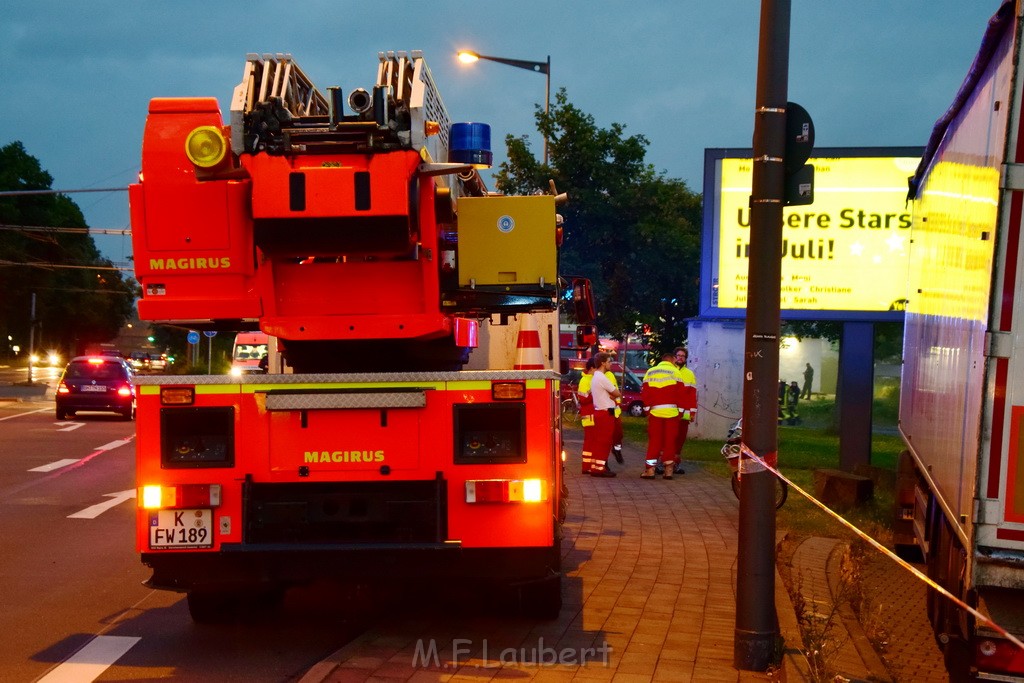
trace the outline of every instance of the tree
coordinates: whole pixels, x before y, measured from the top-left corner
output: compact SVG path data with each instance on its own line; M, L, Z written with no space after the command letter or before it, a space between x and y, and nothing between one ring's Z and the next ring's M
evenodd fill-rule
M685 318L696 314L700 255L701 196L689 191L684 181L668 178L644 161L648 140L642 135L627 136L623 124L613 123L609 129L598 128L593 118L570 103L565 88L559 90L547 114L538 106L535 116L539 130L548 141L550 165L538 163L525 137L507 136L508 161L501 164L496 186L507 194L532 194L546 191L552 178L559 192L568 192L569 204L558 208L565 219L565 237L561 253L560 272L591 279L598 308L598 323L602 333L621 338L645 324L651 327L655 343L667 350L685 338Z
M79 207L66 196L57 194L0 196L0 293L0 335L27 350L32 293L36 295L36 343L75 354L87 344L103 342L113 338L130 315L137 290L134 280L126 279L98 252ZM51 190L52 177L40 167L38 160L28 154L19 141L0 147L0 191ZM25 226L45 226L55 230L25 230ZM10 353L10 344L0 345L0 354ZM79 230L61 232L58 228Z

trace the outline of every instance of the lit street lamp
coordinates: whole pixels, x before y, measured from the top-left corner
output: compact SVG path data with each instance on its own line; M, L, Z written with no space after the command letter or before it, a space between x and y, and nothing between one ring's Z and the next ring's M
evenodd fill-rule
M550 54L544 62L512 59L484 55L468 50L461 50L457 54L459 60L464 63L470 63L480 60L492 61L528 70L546 75L545 115L549 114L550 96ZM545 134L543 144L543 161L546 166L548 160L548 142Z

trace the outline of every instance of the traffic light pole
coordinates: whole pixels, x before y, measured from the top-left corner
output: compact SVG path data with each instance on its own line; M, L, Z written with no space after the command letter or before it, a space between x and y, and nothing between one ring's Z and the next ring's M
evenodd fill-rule
M786 114L788 83L789 38L791 0L762 0L753 145L753 169L750 215L750 249L746 319L743 406L743 447L764 460L774 461L777 451L782 219L785 191ZM779 633L775 602L775 476L744 452L740 464L742 481L739 513L734 664L739 670L764 671L774 663Z

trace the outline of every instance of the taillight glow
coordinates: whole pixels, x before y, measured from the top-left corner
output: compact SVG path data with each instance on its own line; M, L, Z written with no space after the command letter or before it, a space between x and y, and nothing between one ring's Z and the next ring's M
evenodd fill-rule
M56 393L61 394L69 394L70 390L64 382L61 382L57 388Z
M179 484L174 486L148 485L142 486L138 499L143 509L187 508L203 508L216 507L221 504L221 484Z
M160 388L160 397L162 405L190 405L194 404L195 396L195 388L191 386L169 386Z
M524 400L526 393L526 385L522 382L494 382L492 385L492 400Z
M118 389L118 395L123 397L127 397L131 396L131 388L128 386L123 386Z
M470 480L466 482L466 503L515 503L519 502L530 503L545 502L548 498L548 486L546 481L541 479L513 480L505 480L494 479L490 480Z
M1009 673L1018 676L1024 673L1024 652L1010 641L999 638L986 638L976 644L976 663L980 671L991 672Z

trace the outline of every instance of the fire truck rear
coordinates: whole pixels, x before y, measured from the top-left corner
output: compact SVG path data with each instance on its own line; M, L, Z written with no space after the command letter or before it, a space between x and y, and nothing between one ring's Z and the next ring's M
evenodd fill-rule
M555 194L507 198L487 192L476 170L490 163L489 129L480 123L452 124L420 53L381 53L371 89L317 89L289 55L249 55L225 125L215 98L159 98L151 101L144 135L141 173L130 194L136 274L143 290L140 318L199 329L258 330L277 338L287 372L250 376L155 376L139 378L137 409L137 544L155 587L186 592L195 621L222 619L236 599L322 578L346 580L473 579L511 592L526 613L553 618L560 609L560 526L565 513L555 351L535 349L538 362L516 364L516 350L480 347L490 324L520 325L519 339L540 339L536 318L555 319L547 345L557 344L557 228Z

